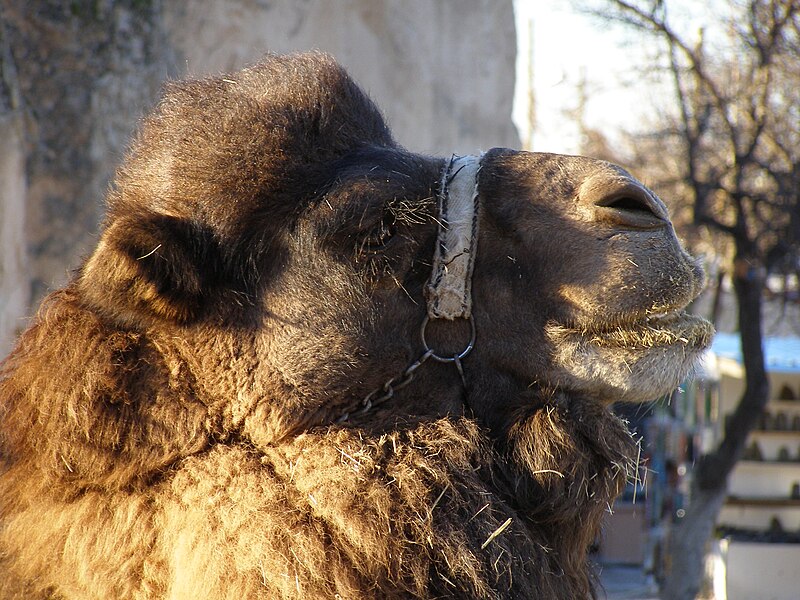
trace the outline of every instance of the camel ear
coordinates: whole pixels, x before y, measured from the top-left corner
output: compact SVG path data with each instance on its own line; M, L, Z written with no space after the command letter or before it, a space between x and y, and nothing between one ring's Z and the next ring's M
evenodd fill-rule
M106 228L96 249L82 269L79 284L84 296L100 310L137 323L143 315L180 323L187 323L198 318L212 289L216 288L221 274L219 248L210 229L180 218L159 214L125 216L114 221Z

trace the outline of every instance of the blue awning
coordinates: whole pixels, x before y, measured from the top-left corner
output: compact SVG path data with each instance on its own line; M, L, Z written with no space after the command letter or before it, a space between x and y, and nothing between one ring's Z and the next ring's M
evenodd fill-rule
M800 373L800 337L769 337L764 339L764 347L767 371ZM742 356L740 344L740 338L738 334L724 333L717 333L712 344L711 351L719 357L731 359L742 365Z

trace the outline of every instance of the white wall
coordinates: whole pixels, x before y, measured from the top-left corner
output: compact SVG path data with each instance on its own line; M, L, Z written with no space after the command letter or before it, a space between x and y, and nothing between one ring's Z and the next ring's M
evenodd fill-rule
M800 545L786 544L766 544L747 542L734 542L721 539L717 544L715 555L714 591L716 600L797 600L800 596Z

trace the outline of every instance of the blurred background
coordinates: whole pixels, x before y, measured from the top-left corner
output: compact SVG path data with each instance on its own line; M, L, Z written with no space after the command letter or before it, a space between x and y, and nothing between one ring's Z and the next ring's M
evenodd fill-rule
M96 241L106 187L140 118L157 100L164 81L237 69L267 53L317 49L332 53L382 108L399 142L411 150L431 154L472 153L498 146L549 152L586 154L621 163L658 193L670 207L679 234L706 265L710 285L692 309L713 320L721 333L700 370L670 397L643 406L618 408L642 439L641 473L611 512L596 555L606 565L624 565L637 588L609 579L621 597L787 599L800 597L800 336L800 201L800 0L372 0L0 0L0 356L4 356L46 292L64 284Z

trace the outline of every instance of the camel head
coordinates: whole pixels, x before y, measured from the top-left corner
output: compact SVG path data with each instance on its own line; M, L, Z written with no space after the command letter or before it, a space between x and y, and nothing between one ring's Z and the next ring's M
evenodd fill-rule
M684 310L701 291L705 280L701 266L680 246L663 201L624 170L607 162L582 157L494 150L485 155L479 178L483 227L475 270L475 307L478 330L491 332L475 350L479 357L510 380L515 390L531 385L565 389L607 403L618 401L639 402L655 399L673 390L688 373L699 354L709 345L713 330L708 322ZM509 309L500 320L492 314L500 305Z
M469 267L461 278L469 293L469 318L428 318L432 272L442 230L452 227L442 212L442 195L461 174L442 177L450 160L413 154L395 144L377 109L334 62L318 54L271 58L237 74L173 85L155 113L144 126L116 180L101 242L80 273L79 288L89 304L120 325L159 333L162 346L173 344L222 420L266 442L319 424L375 425L448 414L472 413L490 427L504 427L540 395L560 390L607 402L652 400L676 387L711 341L710 324L684 311L703 286L703 270L681 247L662 201L620 167L589 158L495 149L474 158L468 187L474 225ZM470 342L474 326L474 347L455 365L426 356L426 347L444 359L460 353ZM367 407L363 400L387 396L392 396Z

